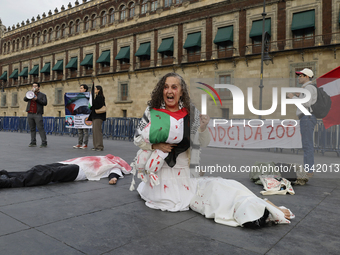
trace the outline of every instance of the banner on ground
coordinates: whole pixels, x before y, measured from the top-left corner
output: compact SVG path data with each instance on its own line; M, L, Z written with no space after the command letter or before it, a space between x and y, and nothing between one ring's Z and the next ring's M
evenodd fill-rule
M64 99L65 103L65 127L68 128L92 128L92 122L87 120L91 111L89 108L90 93L88 92L80 92L78 93L65 93Z
M218 121L210 120L208 127L211 136L211 140L209 146L213 147L236 148L290 148L302 148L299 121L289 120L284 120L283 124L280 120L255 120L233 120L232 125L230 120L225 124L216 124Z

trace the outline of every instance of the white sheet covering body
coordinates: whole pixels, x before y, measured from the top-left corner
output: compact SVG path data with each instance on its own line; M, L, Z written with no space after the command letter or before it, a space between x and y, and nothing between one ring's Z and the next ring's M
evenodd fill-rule
M240 226L244 223L256 220L263 216L266 207L270 213L269 220L278 223L290 223L290 221L285 218L283 212L260 198L243 185L237 181L219 178L213 178L201 178L197 179L197 190L190 203L190 208L195 211L200 213L207 218L214 218L215 222L230 226Z
M109 154L105 156L91 156L75 158L60 162L64 164L75 164L79 166L85 174L88 180L100 180L105 173L109 173L113 168L118 168L125 174L130 174L131 168L129 164L125 161L119 157Z

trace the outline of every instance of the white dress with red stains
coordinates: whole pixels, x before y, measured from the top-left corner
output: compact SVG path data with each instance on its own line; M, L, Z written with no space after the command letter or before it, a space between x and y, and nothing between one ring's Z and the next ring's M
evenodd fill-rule
M268 220L283 224L287 224L291 222L285 218L282 211L258 197L246 187L237 181L219 178L208 177L206 178L199 178L197 184L197 190L190 203L190 208L195 211L200 213L207 218L214 218L215 222L230 226L240 226L246 222L251 222L261 218L264 214L265 208L270 212Z
M151 186L150 181L140 183L137 189L142 198L146 201L145 204L149 207L155 209L159 209L163 211L170 211L172 212L189 210L189 204L196 191L197 179L190 176L190 170L188 166L188 161L187 152L179 154L176 165L171 169L165 162L162 168L158 173L160 184L155 186Z

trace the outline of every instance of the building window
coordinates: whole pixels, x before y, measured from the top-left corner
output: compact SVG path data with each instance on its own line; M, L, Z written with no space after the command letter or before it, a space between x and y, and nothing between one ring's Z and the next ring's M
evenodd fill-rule
M229 108L224 108L220 109L222 110L222 118L225 119L229 119Z
M101 14L101 24L102 26L106 25L107 21L107 16L106 11L103 11Z
M128 117L127 116L127 110L122 110L123 119L124 118Z
M28 82L28 77L24 76L23 78L22 76L22 84L27 84Z
M76 21L75 28L75 32L78 33L80 32L80 21L78 18Z
M66 33L66 28L65 30L66 26L64 23L61 28L61 37L65 37Z
M230 90L226 88L220 88L219 90L218 88L218 93L222 99L230 99L232 98ZM219 84L231 84L231 75L220 75L219 78Z
M63 104L63 89L61 88L56 88L55 91L55 104Z
M149 11L155 11L157 8L158 0L151 0L151 10Z
M8 42L8 52L10 52L10 42Z
M167 52L163 52L161 53L162 59L162 65L173 64L173 51L165 51Z
M120 100L122 101L126 101L128 98L128 84L121 84L120 87L121 92L120 95Z
M46 29L43 33L43 42L46 42L47 40L47 33Z
M109 10L109 23L113 23L115 19L114 14L114 9L113 8Z
M1 98L1 107L5 107L7 105L6 98L6 94L4 93L2 93Z
M38 46L40 43L40 33L37 34L37 40L36 38L37 44Z
M29 41L30 37L28 36L27 35L26 42L26 47L30 46L29 45Z
M18 105L18 101L17 98L18 100L17 94L18 93L12 93L12 106L14 107Z
M12 45L12 51L15 51L15 40L13 40Z
M187 48L188 60L190 62L196 61L200 61L201 53L201 47L197 46L193 46L195 47L191 47Z
M124 5L122 5L120 9L120 20L124 20L126 17L126 6Z
M91 28L94 29L95 29L96 25L96 16L94 13L91 18L92 24Z
M86 32L89 28L89 18L87 17L85 17L84 22L84 29Z
M24 49L25 45L25 37L22 38L22 43L21 48Z
M314 42L315 30L314 28L305 28L307 29L302 29L293 31L293 42L294 48L306 47L310 47L314 46Z
M17 43L16 48L17 52L19 49L20 41L21 40L17 39Z
M70 22L69 27L69 34L73 34L74 32L74 23L72 22Z
M262 49L262 36L254 36L256 37L252 37L252 52L253 54L257 53L261 53ZM268 51L270 51L270 37L268 37Z
M51 41L52 39L52 29L50 29L48 33L48 40Z
M141 4L141 14L145 14L147 11L147 4L148 0L143 0L143 2Z
M218 54L218 58L221 58L232 57L233 53L233 42L231 41L225 41L227 42L222 42L217 44Z
M5 42L3 48L3 53L6 53L7 48L7 44Z
M170 7L171 3L172 5L173 0L164 0L164 7Z
M129 18L132 18L135 14L135 3L133 2L132 1L129 5Z
M61 27L57 26L56 31L56 39L59 39L60 37L60 28Z

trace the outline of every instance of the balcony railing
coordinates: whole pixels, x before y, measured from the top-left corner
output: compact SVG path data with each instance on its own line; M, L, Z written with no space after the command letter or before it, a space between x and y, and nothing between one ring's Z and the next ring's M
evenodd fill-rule
M125 64L120 64L120 70L129 70L130 66L130 64L128 63L123 63Z
M162 65L169 65L173 64L174 60L173 57L169 57L165 58L163 56L162 61Z
M140 68L145 68L150 67L150 60L144 60L140 61Z
M331 33L329 34L318 35L301 38L297 38L297 37L289 39L283 40L274 41L270 41L268 46L269 52L280 51L295 49L311 48L312 47L327 46L336 44L340 44L340 33ZM246 54L261 54L261 44L250 44L245 46L246 48Z

